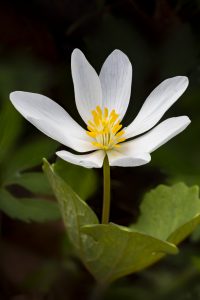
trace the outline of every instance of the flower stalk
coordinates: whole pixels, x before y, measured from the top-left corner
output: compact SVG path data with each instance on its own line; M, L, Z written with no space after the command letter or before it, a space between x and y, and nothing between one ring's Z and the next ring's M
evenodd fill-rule
M102 224L107 224L109 223L110 207L110 167L109 162L107 154L104 159L103 166L103 190L103 202L102 219Z

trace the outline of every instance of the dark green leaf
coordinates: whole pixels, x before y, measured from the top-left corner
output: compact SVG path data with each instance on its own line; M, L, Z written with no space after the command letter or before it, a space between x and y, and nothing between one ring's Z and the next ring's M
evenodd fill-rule
M7 179L6 185L18 184L19 185L27 189L33 193L38 194L43 194L48 195L52 194L48 181L46 177L43 173L39 172L30 172L26 173L21 173L17 174L8 180Z
M28 198L21 198L19 199L14 197L7 191L3 189L0 189L0 210L2 211L11 218L20 220L26 222L34 221L37 222L41 222L58 220L60 217L60 211L59 211L57 203L52 202L45 200L36 199Z
M21 146L15 154L10 158L8 166L5 175L4 173L4 178L8 178L13 177L13 175L18 173L19 172L35 166L41 164L43 156L44 157L48 157L54 153L56 149L58 144L54 141L50 139L46 138L41 138L39 139L30 141L30 142L25 144Z

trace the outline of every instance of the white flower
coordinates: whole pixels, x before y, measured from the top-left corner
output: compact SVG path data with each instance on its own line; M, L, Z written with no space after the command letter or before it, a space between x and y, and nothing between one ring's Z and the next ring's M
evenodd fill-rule
M113 51L108 57L103 65L99 77L93 68L88 62L83 54L80 50L75 49L72 54L71 67L75 93L76 105L79 113L87 126L87 129L83 129L79 124L74 121L66 111L53 101L43 95L25 92L17 91L11 93L10 98L16 109L31 123L48 136L78 152L92 152L84 154L73 154L65 150L59 151L56 154L63 159L71 163L90 168L94 167L98 168L102 166L105 155L107 154L110 166L138 166L148 163L151 159L150 153L152 152L182 131L189 125L190 119L186 116L175 117L167 119L155 127L156 124L175 101L181 96L188 86L188 81L187 77L179 76L168 79L164 81L149 95L138 114L129 126L123 128L121 124L123 118L126 112L130 99L132 75L132 66L127 56L122 52L118 50ZM141 136L135 137L144 133L148 132Z

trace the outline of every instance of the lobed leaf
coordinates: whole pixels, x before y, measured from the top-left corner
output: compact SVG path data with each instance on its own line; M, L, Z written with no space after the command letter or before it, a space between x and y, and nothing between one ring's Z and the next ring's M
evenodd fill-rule
M159 186L145 195L144 199L141 205L141 214L136 224L131 225L131 229L141 232L162 240L171 242L177 245L193 231L200 222L200 207L199 190L197 186L188 188L184 183L179 183L170 187L162 185Z

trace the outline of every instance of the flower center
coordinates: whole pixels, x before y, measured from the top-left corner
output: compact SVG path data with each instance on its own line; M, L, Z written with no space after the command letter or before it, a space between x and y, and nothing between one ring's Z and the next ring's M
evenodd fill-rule
M119 116L114 109L110 113L107 107L105 107L103 111L98 105L95 110L91 111L92 117L93 117L91 121L88 121L87 131L86 131L88 135L94 139L92 142L93 145L100 149L107 150L120 147L120 143L126 140L123 136L125 132L121 130L122 126L120 123Z

